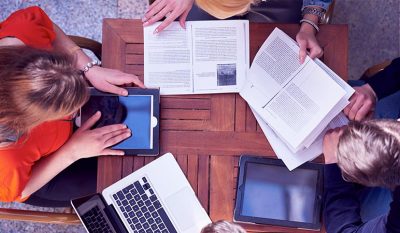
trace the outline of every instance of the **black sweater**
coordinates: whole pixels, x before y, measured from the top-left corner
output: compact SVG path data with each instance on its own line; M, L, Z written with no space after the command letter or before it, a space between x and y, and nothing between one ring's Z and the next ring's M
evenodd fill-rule
M324 195L324 219L327 233L400 233L400 187L396 188L393 194L393 201L391 204L390 212L386 215L381 216L364 223L361 221L359 196L360 186L353 183L344 182L339 167L335 164L330 164L325 166L324 177L325 181L324 184L325 188Z
M372 88L375 92L378 98L379 99L380 99L396 92L400 90L400 58L397 58L392 61L392 63L383 70L379 72L375 75L370 78L366 81Z

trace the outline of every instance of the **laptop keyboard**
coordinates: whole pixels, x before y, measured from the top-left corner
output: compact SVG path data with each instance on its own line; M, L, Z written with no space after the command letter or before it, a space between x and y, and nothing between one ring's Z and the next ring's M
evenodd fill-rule
M112 231L103 215L100 210L98 206L96 206L81 216L82 219L85 224L85 225L89 232L94 233L112 233L115 231Z
M143 177L142 182L136 181L117 193L113 194L113 198L129 224L131 229L135 233L178 233L172 224L172 223L150 185L145 177Z

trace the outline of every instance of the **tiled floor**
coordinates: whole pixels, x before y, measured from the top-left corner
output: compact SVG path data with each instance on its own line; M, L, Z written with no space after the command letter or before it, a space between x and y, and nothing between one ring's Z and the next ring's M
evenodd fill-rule
M335 12L332 23L349 24L349 75L350 79L356 79L368 67L387 59L391 59L399 56L400 42L399 43L400 13L400 1L396 0L336 0ZM66 1L44 0L0 0L0 21L17 9L33 5L40 5L49 15L55 23L65 30L67 34L72 34L79 35L95 39L101 42L101 23L103 18L140 18L147 6L147 0L70 0ZM4 233L45 232L85 232L81 226L73 226L25 223L5 221L0 221L0 232ZM0 204L0 207L9 208L10 204ZM11 204L16 208L20 208L24 205L18 204Z

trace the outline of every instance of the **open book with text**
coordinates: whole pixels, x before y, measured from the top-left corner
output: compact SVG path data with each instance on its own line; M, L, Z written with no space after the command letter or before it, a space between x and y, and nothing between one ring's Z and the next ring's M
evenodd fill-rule
M259 50L255 57L244 86L240 93L250 106L260 126L278 157L283 160L290 170L316 157L322 153L322 142L325 132L330 128L334 128L347 124L348 120L341 112L348 103L350 98L354 91L350 86L318 59L313 60L307 57L304 63L300 64L298 56L299 48L295 41L276 27Z
M173 23L161 33L157 34L152 34L159 23L144 28L144 63L145 67L144 74L144 84L148 87L159 87L161 95L178 94L193 94L216 93L238 92L247 78L247 73L249 66L249 22L246 20L228 20L224 21L190 21L186 22L186 29L181 28L178 22Z

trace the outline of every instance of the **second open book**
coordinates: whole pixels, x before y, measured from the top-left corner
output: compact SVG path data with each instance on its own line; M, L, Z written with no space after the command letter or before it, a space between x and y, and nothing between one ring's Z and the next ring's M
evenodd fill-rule
M161 94L187 94L237 92L245 99L253 111L260 126L278 157L282 159L290 170L319 155L322 151L322 137L327 128L332 128L347 124L346 116L340 114L344 107L349 103L349 99L354 90L323 63L319 59L312 60L307 56L303 65L299 61L299 48L295 41L276 27L263 44L256 55L250 69L248 69L249 57L248 21L209 21L187 22L187 30L182 30L176 24L158 38L151 34L152 28L145 28L145 86L156 86L161 88Z

